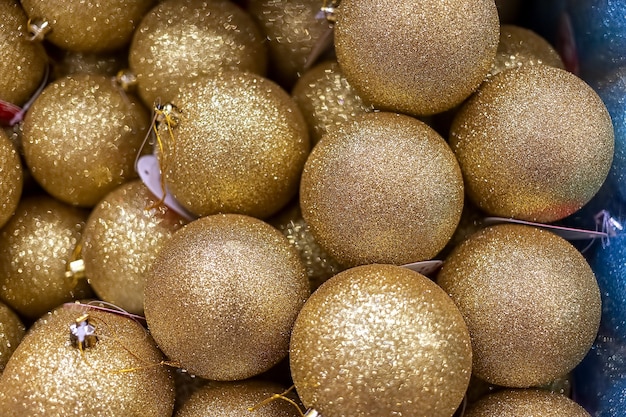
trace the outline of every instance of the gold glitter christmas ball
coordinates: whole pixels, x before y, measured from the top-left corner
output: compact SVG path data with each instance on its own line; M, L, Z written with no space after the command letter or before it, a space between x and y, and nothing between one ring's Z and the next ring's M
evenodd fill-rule
M303 216L316 240L334 258L343 265L350 266L375 262L401 264L430 259L444 247L454 232L460 218L463 205L463 184L460 170L453 154L446 143L436 132L420 121L404 115L380 112L365 114L323 137L313 150L305 166L301 180L300 201Z
M3 130L0 129L0 194L2 198L0 205L0 229L10 219L18 205L22 193L23 185L23 170L19 155L15 147Z
M473 371L475 375L493 384L511 387L526 387L543 385L569 372L580 362L591 347L598 330L601 311L600 293L594 274L584 258L570 243L550 232L525 225L497 225L479 231L460 244L446 259L436 281L450 295L461 311L470 331L474 356Z
M461 402L467 388L471 371L472 354L468 330L458 310L450 298L435 284L423 275L401 267L377 264L357 267L341 272L323 284L308 300L297 317L291 337L290 356L292 375L298 394L306 407L313 408L323 416L365 417L400 415L405 416L451 417Z
M36 90L43 76L47 63L45 50L40 43L28 41L27 27L28 17L18 2L13 0L0 0L0 15L2 19L0 23L0 49L4 57L0 61L0 99L18 105L24 104Z
M320 64L304 73L293 88L292 97L300 109L307 123L312 143L316 144L324 134L338 128L343 124L352 120L356 116L372 110L371 106L366 105L347 81L338 64L333 60Z
M309 284L298 254L280 232L262 221L243 215L229 214L204 217L190 223L175 233L160 251L146 279L145 300L145 314L150 331L165 354L193 374L212 380L233 380L244 379L265 372L287 355L290 331L296 316L309 294Z
M162 205L156 206L157 200L141 181L133 181L122 185L110 193L94 208L89 217L83 233L82 246L82 256L85 266L85 273L93 289L100 299L114 304L132 313L143 314L145 280L146 272L152 264L158 252L175 231L185 223L179 215Z
M160 363L164 358L150 336L140 324L130 318L111 313L91 309L87 310L73 305L58 308L44 316L33 325L9 361L0 379L0 408L5 417L18 416L75 416L114 417L141 416L168 417L172 415L174 400L174 384L168 368ZM84 337L80 337L80 331L84 331ZM70 337L73 333L79 337Z
M493 0L432 0L415 2L395 1L382 3L376 0L343 0L338 9L335 30L335 45L338 61L347 79L363 99L380 109L416 115L429 115L447 110L459 104L473 92L483 80L491 67L498 43L499 25L497 9Z
M535 416L550 417L592 417L581 406L565 396L540 390L527 389L529 390L504 390L487 396L467 409L463 417L531 417Z
M50 32L46 34L45 39L64 49L80 52L99 52L116 50L129 43L136 26L143 16L153 6L154 0L98 0L86 2L81 0L22 0L21 4L30 18L34 21L40 20L49 23Z
M160 160L168 188L179 203L196 215L203 216L218 213L239 213L261 218L269 217L287 204L297 191L301 172L310 148L306 124L297 106L286 92L273 82L254 74L239 72L225 72L220 77L200 79L180 93L174 102L181 114L177 126L169 130L166 123L161 123L159 131L165 148Z
M268 401L275 394L281 394L287 389L275 383L257 380L249 380L240 382L212 382L196 391L183 405L173 417L204 417L208 416L231 417L240 417L249 415L256 417L296 417L301 416L296 405L291 404L283 399Z
M23 142L25 160L37 182L51 195L64 202L75 205L90 207L94 205L118 185L135 177L134 162L149 125L149 114L134 97L123 94L120 88L115 86L110 78L101 75L75 74L58 80L47 86L31 107L24 121Z
M129 61L130 67L137 77L139 95L150 108L159 99L163 104L170 101L176 96L180 87L190 83L194 78L204 75L212 75L223 70L239 70L265 75L267 64L267 50L260 30L250 15L238 6L229 1L175 0L166 0L154 7L142 20L134 35L129 52Z
M553 222L574 213L593 197L605 180L612 162L614 146L614 135L610 116L603 102L589 86L572 74L563 70L543 65L531 65L501 72L483 84L479 90L458 112L452 124L449 141L462 169L468 197L488 214L541 222Z
M25 333L25 327L20 318L6 305L0 302L0 374L2 373L9 359L23 338Z
M75 283L65 277L66 267L80 238L86 216L83 211L66 205L46 196L34 196L22 199L15 214L0 232L0 298L19 313L29 318L35 319L64 302L91 295L91 290L85 281Z

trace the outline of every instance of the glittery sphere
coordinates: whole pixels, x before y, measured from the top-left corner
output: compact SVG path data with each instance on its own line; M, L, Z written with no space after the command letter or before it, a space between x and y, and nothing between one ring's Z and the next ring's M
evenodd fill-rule
M144 17L134 35L129 54L130 67L137 77L139 95L150 108L158 99L163 103L171 101L176 95L180 87L191 82L200 75L210 75L223 70L238 70L265 74L267 63L267 51L260 31L256 24L246 12L232 2L223 0L212 1L190 0L167 0L160 3Z
M231 417L240 417L249 415L256 417L296 417L301 416L296 407L286 401L278 399L261 406L259 404L277 394L282 393L287 389L275 383L261 381L250 380L241 382L213 382L206 386L201 388L188 399L174 417L204 417L208 416ZM252 412L248 409L256 406L260 406Z
M22 5L31 19L40 19L49 23L51 30L45 39L64 49L80 52L98 52L115 50L129 43L135 28L142 17L153 4L153 0L97 0L93 1L71 0L21 0Z
M403 264L432 258L443 248L452 235L459 221L463 204L463 182L457 162L447 144L436 132L420 121L404 115L380 112L366 114L324 136L313 150L305 166L301 181L300 200L303 215L318 243L343 265L350 266L371 263L384 263Z
M0 196L2 196L0 203L0 228L5 224L13 214L19 202L22 193L23 183L23 170L19 155L13 144L9 139L3 130L0 130Z
M540 390L528 389L530 390L506 390L495 393L485 397L465 411L464 417L532 417L536 416L549 417L592 417L581 406L565 396Z
M46 63L46 54L40 43L28 41L27 24L28 19L19 2L12 0L0 0L0 15L2 19L0 23L0 49L4 57L0 61L0 99L18 105L23 105L37 88L44 74Z
M297 191L301 171L309 152L309 141L306 124L297 106L285 91L273 82L251 73L235 72L225 72L221 77L200 79L181 93L174 103L182 113L181 120L169 134L165 124L161 124L160 135L165 143L165 158L161 158L168 188L176 199L190 211L200 216L218 213L240 213L262 218L272 215L288 203Z
M76 74L58 80L47 86L31 107L24 122L23 143L25 160L37 182L50 194L60 200L71 204L90 207L94 205L116 186L136 176L134 168L135 158L149 125L149 115L137 100L124 94L115 86L110 78L98 75Z
M356 267L340 273L324 283L308 300L298 316L293 330L290 347L290 360L293 379L298 393L305 406L317 410L321 415L341 417L390 416L452 416L461 402L469 382L472 356L468 330L458 310L448 296L434 283L419 273L395 266L378 264Z
M292 92L292 96L304 116L308 126L312 143L316 144L321 138L325 134L339 128L343 124L352 120L356 116L372 110L371 106L366 105L350 85L336 62L328 61L309 70L298 80Z
M0 299L24 316L35 319L64 302L77 298L89 297L91 292L86 282L81 281L76 285L65 277L66 265L71 259L74 249L80 238L86 216L84 212L66 205L46 196L35 196L22 199L15 214L0 232Z
M561 219L575 212L591 199L600 188L608 173L613 156L614 136L609 113L597 94L579 78L563 70L543 65L532 65L501 72L482 85L478 92L458 111L451 128L450 144L458 159L463 173L468 197L488 214L549 223Z
M174 234L159 253L146 279L145 312L148 325L153 336L166 355L193 374L212 380L235 380L248 378L266 371L287 355L290 331L296 316L309 294L309 284L298 254L280 232L262 221L247 216L231 214L204 217L188 224Z
M497 225L479 231L462 243L447 257L436 281L453 299L462 313L470 332L474 356L473 374L493 384L512 387L528 387L546 384L572 370L583 358L590 348L598 330L601 310L600 293L593 272L581 254L568 242L550 232L524 225Z
M24 336L25 332L25 327L18 316L6 305L0 302L0 373L2 373L9 359Z
M106 196L95 208L90 215L83 234L82 247L82 258L85 263L85 272L93 289L100 299L114 304L132 313L143 314L145 278L146 272L156 257L157 253L174 232L184 224L184 220L174 212L163 205L151 208L157 201L141 181L133 181L122 185Z
M0 408L5 417L38 416L115 417L140 416L171 417L174 401L174 384L168 368L159 364L163 357L150 336L142 326L131 319L115 314L92 310L83 310L73 306L59 308L44 316L34 324L14 353L0 378ZM89 324L95 326L97 341L93 346L80 349L70 341L70 326L76 323L76 319L87 312Z
M395 1L382 3L376 0L343 0L338 10L335 31L335 44L338 61L346 77L363 99L371 103L377 108L416 115L429 115L447 110L459 104L473 92L486 76L493 62L498 43L499 25L497 9L493 0L459 0Z

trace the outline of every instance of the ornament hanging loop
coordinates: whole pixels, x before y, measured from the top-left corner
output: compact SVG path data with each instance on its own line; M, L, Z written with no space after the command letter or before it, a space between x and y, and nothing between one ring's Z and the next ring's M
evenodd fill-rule
M28 39L30 41L43 41L45 37L52 29L48 21L41 19L38 18L34 19L29 19L27 23L27 29L30 36Z

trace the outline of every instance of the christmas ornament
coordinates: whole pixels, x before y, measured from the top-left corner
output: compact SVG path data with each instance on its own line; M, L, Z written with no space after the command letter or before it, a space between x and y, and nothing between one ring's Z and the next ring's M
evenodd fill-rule
M220 77L199 79L194 84L184 89L174 102L179 114L174 127L169 120L159 125L159 153L167 187L179 203L196 215L203 216L218 213L238 213L264 218L275 213L288 203L297 191L300 174L310 148L306 125L296 105L282 89L271 81L251 73L225 72Z
M230 214L204 217L190 223L175 233L158 254L146 278L145 301L145 314L151 333L165 354L193 374L212 380L232 380L245 379L265 371L280 361L287 353L290 331L297 314L310 292L305 271L297 253L281 233L264 222L247 216Z
M78 0L23 0L21 3L31 20L44 22L49 25L49 30L44 39L64 49L79 52L89 52L93 53L116 50L129 43L136 26L145 13L153 4L153 0L114 0L85 2Z
M436 281L452 298L459 308L470 331L474 356L473 374L493 384L511 387L528 387L546 384L572 370L583 358L590 348L598 330L601 308L598 285L591 269L581 254L565 240L547 231L524 225L504 224L485 228L465 240L447 257Z
M129 62L131 70L137 77L139 94L149 108L159 99L162 104L171 101L176 95L180 87L189 84L198 76L214 74L223 70L237 70L265 74L267 63L267 52L263 37L257 25L245 11L230 1L168 0L161 2L146 15L135 32L129 52Z
M0 195L2 195L2 200L0 204L0 229L10 219L18 205L22 193L23 183L23 170L19 155L15 147L3 130L0 130Z
M163 357L150 336L142 326L128 317L102 311L84 310L73 307L59 307L37 321L14 353L0 378L0 405L4 416L49 416L53 415L74 416L129 416L134 415L171 416L174 402L174 384L168 368L162 365Z
M24 121L23 136L24 157L35 179L49 194L66 203L88 207L93 206L119 184L135 177L134 162L149 124L149 115L136 99L123 93L108 77L86 74L75 74L58 80L47 86L32 106Z
M2 373L9 359L23 338L25 333L25 327L20 318L6 305L0 302L0 374Z
M157 200L140 181L133 181L120 186L106 196L91 212L83 234L81 255L85 265L85 273L93 289L100 299L114 304L129 312L139 314L143 313L145 279L146 271L151 265L160 249L176 230L185 223L181 217L163 205L156 205Z
M540 222L553 222L574 213L593 197L605 180L611 163L614 146L613 128L606 108L595 92L579 78L563 70L543 65L532 65L501 72L482 85L476 95L466 102L456 116L451 129L449 142L459 161L464 176L468 197L488 214Z
M0 232L0 299L23 316L35 319L64 302L74 299L87 297L92 294L86 281L75 283L65 277L66 267L72 256L73 251L80 238L86 216L82 211L66 205L46 196L34 196L22 199L14 215Z
M482 399L466 410L464 417L530 417L534 416L551 417L592 417L581 406L565 396L541 390L527 389L529 390L504 390L487 396Z
M429 115L450 109L461 103L476 89L486 76L493 62L498 44L499 25L497 9L493 0L469 1L426 1L416 2L394 1L383 4L374 0L343 0L337 12L335 32L335 45L338 61L347 79L363 99L381 109L416 115Z
M300 200L303 216L316 240L337 261L347 266L371 263L391 263L399 265L432 258L443 248L452 235L459 221L463 204L463 183L457 162L444 140L434 131L422 122L404 115L381 112L365 114L324 136L312 152L305 166L301 181Z
M318 65L304 73L293 88L292 97L300 109L307 123L312 143L316 144L323 135L338 128L343 124L350 121L356 116L372 110L371 106L366 105L350 85L341 71L338 64L334 61L329 61Z
M470 376L472 352L467 328L458 310L448 296L425 276L401 267L380 264L356 267L340 273L324 283L308 300L298 316L291 336L290 359L293 379L299 396L306 407L314 409L324 416L442 416L451 417L463 399Z

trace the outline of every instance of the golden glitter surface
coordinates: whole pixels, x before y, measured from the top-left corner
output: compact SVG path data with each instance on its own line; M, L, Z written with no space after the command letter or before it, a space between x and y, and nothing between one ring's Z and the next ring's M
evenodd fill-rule
M153 340L141 325L129 318L106 312L82 309L76 306L65 306L48 313L35 323L14 353L0 378L0 408L4 417L43 417L70 416L117 417L138 416L171 417L174 401L174 383L168 367L159 364L163 359L162 353L157 349ZM70 327L81 315L86 313L90 324L95 326L97 341L94 346L80 349L70 342Z
M298 394L306 407L316 409L322 416L345 417L378 417L382 416L415 417L451 417L461 402L468 385L471 369L472 354L468 330L458 310L450 298L432 281L420 274L401 267L380 264L356 267L340 273L324 283L308 300L298 316L292 334L290 348L290 360L292 375Z
M140 181L133 181L122 185L106 196L91 212L83 233L82 248L82 257L85 263L85 273L93 289L100 299L114 304L132 313L143 314L145 279L146 271L152 264L158 252L175 231L185 223L179 215L162 205L152 209L147 209L155 204L157 200Z
M416 115L429 115L447 110L459 104L473 92L484 79L493 62L498 44L499 25L497 9L493 0L439 0L413 1L343 0L338 8L335 32L335 44L338 61L346 77L362 98L380 109Z
M182 113L181 119L170 135L164 123L159 130L165 145L165 158L161 158L169 190L178 201L190 211L200 216L218 213L241 213L264 219L275 213L288 203L297 191L301 172L309 152L310 146L306 124L297 106L286 92L273 82L254 74L239 72L224 72L221 76L214 78L204 78L185 88L174 103Z
M19 2L12 0L2 0L0 4L0 45L2 56L0 63L0 99L18 105L24 104L37 88L43 76L47 64L45 51L41 44L28 41L27 23L28 19Z
M86 282L79 282L77 286L65 277L66 266L81 236L86 216L83 211L66 205L46 196L35 196L22 199L13 217L0 232L0 298L19 313L34 320L65 301L91 296L91 291Z
M32 0L22 0L21 3L29 17L34 20L41 19L49 23L51 30L45 39L64 49L79 52L99 52L116 50L129 43L136 26L146 12L153 4L153 0L96 0L86 1L48 0L44 1Z
M365 114L324 136L313 150L305 166L301 181L300 200L303 216L316 240L330 255L343 265L350 266L375 262L401 264L430 259L444 247L454 232L459 221L463 205L463 184L460 170L453 154L446 143L436 132L420 121L404 115L380 112Z
M213 74L223 70L238 70L265 74L267 65L267 52L261 32L251 17L242 9L230 1L176 0L167 0L160 3L145 16L136 30L130 47L129 58L130 67L137 77L139 94L148 107L152 107L155 101L159 100L163 103L169 102L176 96L180 87L190 83L198 76Z
M245 379L266 371L286 356L291 328L296 316L309 294L309 285L304 268L297 253L280 232L262 221L243 215L228 214L204 217L188 224L174 234L159 253L146 279L145 312L149 330L166 355L193 374L212 380L232 380Z
M495 393L483 398L477 403L466 410L464 417L532 417L536 416L547 417L592 417L583 408L572 400L562 395L538 390L529 389L527 390L506 390Z
M351 120L356 116L372 110L371 106L366 105L350 85L336 62L330 61L318 65L308 71L298 80L292 92L292 97L301 110L307 122L312 143L316 144L321 138L325 134L339 128L343 124Z
M614 144L613 126L608 111L600 98L587 84L569 72L544 65L532 65L503 71L484 83L476 94L458 112L452 124L449 141L462 169L468 197L488 214L541 222L556 221L574 213L594 196L606 178L613 158Z
M75 74L58 80L47 86L28 112L24 122L23 143L25 160L37 182L50 194L62 201L75 205L91 207L119 184L136 177L134 162L149 125L149 114L134 97L125 95L120 88L115 86L110 78L101 75Z
M23 170L19 155L15 147L6 134L4 130L0 129L0 195L2 198L0 201L0 229L10 219L18 205L22 194L23 184Z
M479 231L460 244L446 259L436 281L452 297L463 315L470 331L474 356L473 371L475 375L493 384L512 387L528 387L546 384L570 371L580 362L591 347L599 327L601 308L600 292L594 274L583 256L569 243L551 232L524 225L497 225Z
M18 316L6 305L0 302L0 374L2 373L9 359L24 336L25 332L25 327Z

